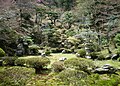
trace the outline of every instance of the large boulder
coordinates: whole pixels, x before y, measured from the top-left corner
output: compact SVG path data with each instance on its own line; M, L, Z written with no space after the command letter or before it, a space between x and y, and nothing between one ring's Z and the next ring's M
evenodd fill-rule
M100 74L115 74L117 70L117 69L112 66L108 64L104 64L106 65L101 66L103 67L97 68L94 70L92 72Z
M24 55L24 51L22 50L17 50L16 53L17 56L23 56Z
M106 56L106 60L111 60L109 59L116 60L120 57L119 56L118 54L110 54Z
M111 58L113 60L117 60L119 57L119 55L117 54L113 54Z
M111 54L107 55L105 58L106 60L110 60L112 56Z

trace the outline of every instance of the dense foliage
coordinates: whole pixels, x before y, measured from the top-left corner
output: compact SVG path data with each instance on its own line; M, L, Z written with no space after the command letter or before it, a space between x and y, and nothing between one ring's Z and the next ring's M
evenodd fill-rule
M30 77L31 78L34 73L34 70L32 69L27 68L23 67L8 67L10 68L7 67L5 68L1 68L4 70L0 70L0 85L3 86L22 86L20 85L25 86L27 83L27 79L28 81Z
M120 36L119 32L120 24L120 0L0 0L0 67L0 86L120 86L120 74L119 70L120 62L119 64L120 58ZM36 73L33 75L34 71Z
M89 60L82 58L72 58L67 60L66 59L65 63L64 63L67 68L70 68L83 71L89 73L90 71L89 72L90 67L91 69L95 67L92 61L90 60Z

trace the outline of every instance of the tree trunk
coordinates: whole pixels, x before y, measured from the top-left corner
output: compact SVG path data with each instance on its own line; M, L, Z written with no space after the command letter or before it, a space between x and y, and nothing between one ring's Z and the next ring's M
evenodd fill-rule
M35 23L37 23L37 11L36 14Z
M42 73L43 67L41 66L37 67L39 66L35 67L34 67L36 75L37 74L41 74Z
M35 68L35 73L37 74L41 74L42 73L41 70L43 69L39 68Z
M20 23L19 24L21 30L22 20L22 9L20 9Z
M111 54L112 53L110 49L109 50L109 45L107 49L109 54Z

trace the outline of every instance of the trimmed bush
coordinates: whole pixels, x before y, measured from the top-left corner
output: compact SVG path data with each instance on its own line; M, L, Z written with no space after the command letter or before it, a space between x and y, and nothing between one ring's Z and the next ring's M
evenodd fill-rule
M60 72L65 69L64 64L65 63L58 61L60 62L55 62L52 64L52 68L54 72Z
M83 71L89 73L90 72L89 69L94 67L94 65L92 61L87 59L81 58L72 58L70 59L69 59L64 62L65 66L65 67L74 69Z
M114 74L110 76L110 75L105 74L101 75L97 74L93 74L89 76L88 76L86 80L84 81L88 83L85 84L85 86L119 86L120 82L120 79L119 81L120 77L119 75L114 75Z
M65 86L67 85L68 86L82 86L81 83L81 81L79 80L86 78L87 76L87 74L85 72L77 70L73 70L69 69L68 70L64 70L57 75L56 78L57 78L61 81L58 82L64 82L65 84Z
M39 49L41 48L37 45L31 45L29 46L30 52L30 54L34 55L38 55L38 49Z
M76 52L81 56L79 57L85 57L86 53L85 49L81 49Z
M51 53L50 48L46 48L43 53L47 56L49 56Z
M54 53L61 53L63 49L57 48L51 48L51 52Z
M5 56L5 52L1 47L0 49L0 57L4 57Z
M51 53L50 49L49 51L48 49L46 52L45 50L45 55L49 56Z
M26 59L22 59L18 58L20 59L15 60L15 65L20 66L26 66L25 62L26 64Z
M70 49L65 49L61 52L64 53L72 53L72 50Z
M88 54L92 57L90 58L93 59L93 60L98 58L99 53L97 52L92 52Z
M5 66L9 65L10 66L14 66L15 64L14 63L17 58L18 57L4 57L0 58L4 61L3 62L2 64Z
M54 79L53 83L57 82L55 83L58 83L59 81L60 85L61 86L119 86L120 82L120 77L119 75L111 74L113 75L101 74L103 75L95 74L87 75L87 74L81 71L77 70L72 70L68 69L70 70L64 70L61 72L55 77L58 77ZM58 80L55 80L56 79Z
M120 46L120 34L117 34L114 39L115 42L117 46Z
M42 57L33 57L29 58L19 58L16 62L15 61L16 65L20 65L28 67L31 67L35 69L35 73L37 74L41 73L42 70L46 67L47 67L48 64L50 64L50 60L48 58ZM17 62L18 62L18 63L17 64Z
M105 60L105 56L101 54L99 55L98 56L97 60Z
M26 86L27 82L32 76L34 73L34 69L30 68L20 67L14 66L16 67L3 67L1 71L0 69L0 86Z
M101 60L105 60L105 58L103 54L98 52L92 52L88 54L91 56L91 59L96 60L94 59Z

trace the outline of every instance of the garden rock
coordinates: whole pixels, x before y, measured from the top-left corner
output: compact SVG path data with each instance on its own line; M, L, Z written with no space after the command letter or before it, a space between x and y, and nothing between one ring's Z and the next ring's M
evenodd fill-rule
M41 53L42 58L43 57L46 57L46 55L44 51L43 53Z
M23 56L25 54L23 52L25 51L21 50L17 50L16 53L17 56Z
M80 57L80 54L76 53L76 56L79 57Z
M111 58L113 60L117 60L119 57L119 55L117 54L113 54Z
M62 57L58 59L60 60L58 61L64 61L68 59L66 57Z
M105 58L107 59L105 60L110 60L112 56L111 54L109 56L108 54Z
M108 64L104 64L106 65L101 66L103 67L97 68L94 70L92 72L100 74L116 74L114 73L118 70L117 69L110 65Z
M63 50L62 52L63 54L66 53L66 50Z
M111 60L109 59L116 60L120 57L119 56L118 54L111 54L106 56L106 60Z
M18 56L23 56L24 54L24 49L22 44L18 44L16 52L17 57Z
M88 59L91 59L91 56L84 56Z

